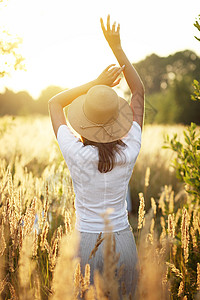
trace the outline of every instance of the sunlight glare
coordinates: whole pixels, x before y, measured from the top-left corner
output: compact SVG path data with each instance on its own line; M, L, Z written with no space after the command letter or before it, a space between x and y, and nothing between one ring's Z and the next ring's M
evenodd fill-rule
M134 2L129 0L124 3L112 0L99 2L88 0L82 1L78 0L72 1L61 0L57 2L50 0L36 1L18 0L9 0L7 6L0 11L1 16L0 23L10 32L18 35L23 38L22 54L26 59L27 72L16 73L9 77L2 79L0 88L10 86L15 90L27 89L36 99L43 88L44 89L51 84L67 88L81 84L96 78L108 64L117 62L102 34L99 20L102 16L105 22L107 14L111 13L111 22L116 21L121 22L121 38L123 47L130 61L137 62L153 52L159 55L167 55L186 48L197 48L191 29L197 16L195 4L188 7L182 0L181 5L181 14L177 16L178 3L169 0L163 12L163 5L159 0ZM177 22L181 23L181 30Z

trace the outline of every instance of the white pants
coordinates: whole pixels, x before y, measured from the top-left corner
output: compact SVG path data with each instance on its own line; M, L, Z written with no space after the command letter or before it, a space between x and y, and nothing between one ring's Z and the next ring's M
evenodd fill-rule
M119 268L121 264L124 264L124 271L122 276L119 281L120 290L120 299L122 299L121 283L124 282L126 290L128 296L130 292L133 300L134 296L137 286L140 272L140 267L139 263L138 254L136 247L135 240L131 227L127 227L126 229L113 233L115 238L116 248L116 253L120 253L120 257L118 263L117 268ZM78 255L80 258L81 270L84 275L84 270L85 264L90 263L90 281L92 285L94 282L93 280L94 270L97 269L102 273L103 269L103 253L104 241L100 244L97 251L95 255L92 259L89 259L90 254L95 245L97 239L100 233L94 233L80 232L80 242Z

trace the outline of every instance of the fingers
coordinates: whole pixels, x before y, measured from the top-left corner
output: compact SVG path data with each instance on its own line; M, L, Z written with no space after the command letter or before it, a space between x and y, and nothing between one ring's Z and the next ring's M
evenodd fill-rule
M120 24L118 23L117 29L115 29L116 27L116 22L114 22L112 26L112 30L111 31L110 22L110 15L108 15L107 18L107 27L106 29L102 18L100 18L101 26L102 30L104 34L107 32L113 31L112 32L112 33L116 33L115 32L119 34L120 30Z
M111 87L113 87L119 84L121 80L121 78L119 78L119 79L112 83Z
M108 71L111 67L115 66L115 64L110 64L104 71L104 72Z
M115 30L116 22L114 22L112 26L112 31L114 34Z
M107 18L107 31L110 31L110 15L108 15Z
M113 70L110 70L110 75L112 76L116 76L117 79L117 75L118 77L120 73L124 70L125 66L126 65L122 66L121 68L117 67L111 69Z
M115 86L120 83L121 78L118 78L118 77L124 69L125 66L119 67L115 67L115 64L110 64L109 66L105 68L105 70L101 73L97 79L98 84L103 84L114 87Z
M103 21L103 20L104 19L100 18L101 27L104 34L105 36L106 31Z
M120 24L118 23L117 32L119 35L120 31Z
M117 75L117 76L124 70L125 66L124 64L122 67L115 67L114 68L115 64L111 64L105 68L103 72L103 73L105 72L109 73L110 76Z
M110 76L118 76L121 72L122 71L121 68L115 67L116 68L112 68L110 71Z
M124 69L125 66L124 66L120 68L113 68L110 74L111 77L113 82L111 85L111 87L113 87L119 84L121 80L121 78L118 78L118 77Z

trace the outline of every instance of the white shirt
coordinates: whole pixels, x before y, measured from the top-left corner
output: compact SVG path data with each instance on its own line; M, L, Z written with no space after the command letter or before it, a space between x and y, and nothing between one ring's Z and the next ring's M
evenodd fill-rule
M98 163L99 159L98 154L98 149L94 146L84 146L82 142L71 131L68 126L63 124L59 126L57 134L58 143L62 153L71 175L75 194L76 223L75 226L78 231L95 233L104 232L104 223L101 214L107 210L107 208L112 208L113 212L109 215L109 219L113 227L112 232L123 230L129 226L126 197L127 196L128 184L141 147L141 128L139 124L134 121L126 137L121 140L127 145L124 149L122 146L122 155L116 154L116 162L113 169L109 172L105 173L101 173L98 169Z

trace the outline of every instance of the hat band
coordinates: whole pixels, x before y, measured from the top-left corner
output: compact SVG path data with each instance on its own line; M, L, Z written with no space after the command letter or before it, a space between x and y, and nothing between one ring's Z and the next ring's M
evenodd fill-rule
M95 127L99 127L103 128L108 135L112 137L115 135L111 133L106 129L105 125L106 126L111 125L116 121L114 119L111 123L105 124L102 123L102 124L95 123L88 119L85 114L84 110L84 106L83 108L83 112L87 121L90 123L93 123L90 125L83 125L79 126L83 129L85 129ZM118 111L118 115L117 117L119 116L119 112Z
M106 132L109 136L113 137L114 135L108 131L104 125L105 124L90 124L92 125L88 125L84 126L84 125L79 126L83 129L85 129L95 127L102 127Z
M115 136L107 130L105 126L112 125L115 121L115 119L110 123L105 124L101 123L101 124L93 122L94 121L89 120L85 114L84 109L84 105L83 108L83 112L86 119L89 123L93 123L90 125L80 125L81 128L84 129L96 127L102 127L110 137L111 137ZM119 110L118 112L118 116L115 118L117 119L119 115Z

